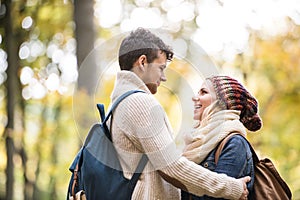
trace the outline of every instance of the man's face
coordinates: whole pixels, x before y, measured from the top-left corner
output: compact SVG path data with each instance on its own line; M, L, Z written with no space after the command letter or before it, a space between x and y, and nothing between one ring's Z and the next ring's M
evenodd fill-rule
M152 63L145 63L145 72L142 78L142 79L153 95L154 94L157 92L157 89L160 85L161 81L165 81L167 80L164 72L166 68L167 59L165 53L161 51L158 51L158 57L155 59L154 59Z

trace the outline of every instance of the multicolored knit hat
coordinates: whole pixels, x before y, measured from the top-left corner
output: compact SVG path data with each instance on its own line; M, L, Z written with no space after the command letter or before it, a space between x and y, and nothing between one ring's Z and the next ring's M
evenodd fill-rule
M260 117L257 112L258 112L258 103L256 99L236 80L228 76L214 76L206 79L211 81L215 90L217 98L219 102L224 104L225 108L229 110L236 110L241 111L240 116L240 120L248 130L252 131L256 131L260 129L262 125L262 121Z

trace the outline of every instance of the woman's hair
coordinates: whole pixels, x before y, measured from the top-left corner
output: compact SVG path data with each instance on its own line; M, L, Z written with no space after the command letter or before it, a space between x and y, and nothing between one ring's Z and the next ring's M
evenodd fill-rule
M142 55L145 55L147 58L147 62L150 63L158 56L158 52L161 51L165 53L168 61L171 61L173 57L173 53L172 49L168 46L158 37L152 33L150 31L143 28L139 28L136 30L131 32L130 35L125 38L122 42L120 46L119 53L119 63L121 70L131 70L135 61Z
M251 131L256 131L260 129L262 125L262 121L258 113L258 103L256 99L250 94L243 85L236 80L228 76L214 76L207 78L212 84L216 93L217 99L220 105L226 109L231 110L236 110L240 111L240 120L247 129Z

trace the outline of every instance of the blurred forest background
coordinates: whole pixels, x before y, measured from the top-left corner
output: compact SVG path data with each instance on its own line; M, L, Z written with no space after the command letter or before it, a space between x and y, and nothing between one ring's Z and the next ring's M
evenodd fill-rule
M189 122L177 116L183 115L192 120L192 110L184 111L180 110L180 96L184 96L186 88L181 86L185 80L189 82L194 73L190 61L195 61L200 57L189 48L194 43L204 50L220 72L237 77L256 96L260 104L260 113L264 122L263 130L249 134L249 139L262 157L266 156L272 159L283 177L292 189L293 199L300 199L300 138L298 133L300 126L300 1L296 0L83 0L79 1L59 0L1 0L0 11L0 193L0 199L65 199L70 174L68 168L80 146L90 125L98 119L94 102L103 102L108 105L109 94L113 87L113 76L106 67L107 76L102 74L101 83L95 85L99 79L99 73L94 73L87 68L80 70L81 66L115 66L117 59L111 55L117 55L118 42L112 43L121 34L139 27L166 30L169 41L175 50L175 58L169 67L167 76L169 80L156 96L165 108L176 133ZM199 80L188 84L194 93L200 86ZM104 52L101 59L91 52L97 47ZM89 62L84 64L85 58L89 55Z

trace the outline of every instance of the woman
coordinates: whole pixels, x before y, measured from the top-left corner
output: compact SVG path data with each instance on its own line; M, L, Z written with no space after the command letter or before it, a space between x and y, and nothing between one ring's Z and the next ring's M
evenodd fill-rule
M262 125L262 121L258 114L258 104L255 98L236 80L227 76L213 76L205 80L197 95L192 98L194 105L194 119L199 121L192 131L184 136L186 146L184 150L183 155L192 161L210 170L220 173L224 173L229 176L237 178L245 176L251 176L251 181L247 185L249 193L248 198L250 198L253 192L254 174L254 169L251 151L246 140L246 128L250 131L256 131L260 129ZM218 144L231 133L238 133L242 135L233 135L225 145L219 157L218 163L215 165L215 154ZM186 192L182 191L182 199L195 199L199 200L210 199L216 199L208 196L197 197Z

